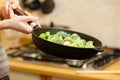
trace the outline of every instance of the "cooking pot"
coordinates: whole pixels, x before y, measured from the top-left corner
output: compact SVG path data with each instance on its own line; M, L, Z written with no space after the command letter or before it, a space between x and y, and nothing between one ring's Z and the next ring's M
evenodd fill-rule
M53 55L59 57L70 59L80 59L78 60L88 59L93 57L99 52L103 51L102 49L102 45L101 41L100 41L97 39L93 37L83 33L73 31L64 29L50 28L39 28L39 26L37 25L33 25L34 27L32 33L32 38L33 42L37 48L41 50L47 54ZM48 31L52 34L54 34L59 31L64 31L70 34L76 33L82 38L86 40L90 40L95 42L94 43L95 48L80 48L68 46L57 44L43 39L39 38L39 36L42 32L43 33L47 32ZM20 10L19 9L17 10L16 8L15 12L23 15L25 14Z

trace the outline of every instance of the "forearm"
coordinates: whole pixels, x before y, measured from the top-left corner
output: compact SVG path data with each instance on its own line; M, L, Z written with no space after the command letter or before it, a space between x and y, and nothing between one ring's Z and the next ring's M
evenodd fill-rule
M7 29L9 25L9 20L5 19L7 20L4 20L0 21L0 30L5 29Z

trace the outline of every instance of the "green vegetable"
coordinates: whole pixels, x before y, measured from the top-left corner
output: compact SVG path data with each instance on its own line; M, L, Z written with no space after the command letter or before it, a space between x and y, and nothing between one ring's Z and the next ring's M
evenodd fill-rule
M54 42L58 44L63 44L64 41L61 36L56 35L54 34L55 35L51 35L46 39L49 41Z
M95 48L94 44L93 46L93 41L87 41L85 47L86 48Z
M80 42L79 48L80 47L81 48L85 48L86 44L86 40L85 39L81 39Z
M44 33L42 33L38 36L43 39L48 40L46 39L50 36L50 32L48 31Z
M63 31L60 31L55 34L57 35L63 38L63 39L70 36L71 35Z
M69 34L63 31L60 31L55 34L52 34L52 36L48 30L47 32L43 33L40 34L39 37L45 40L50 41L55 43L64 45L69 46L81 48L94 48L96 47L92 44L95 42L91 41L86 41L86 40L81 38L78 34L74 33L73 34Z

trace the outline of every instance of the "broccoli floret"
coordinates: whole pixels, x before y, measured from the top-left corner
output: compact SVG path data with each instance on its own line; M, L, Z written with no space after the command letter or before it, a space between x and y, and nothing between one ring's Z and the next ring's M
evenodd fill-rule
M79 47L81 48L85 48L86 42L86 40L85 39L81 39L80 42Z
M46 39L50 36L50 32L48 31L44 33L42 33L38 36L43 39L48 40Z
M62 44L68 46L70 45L70 42L68 41L66 41Z
M93 46L93 41L87 41L85 47L86 48L95 48L94 44Z
M50 36L46 39L49 41L54 42L58 44L63 44L64 40L59 36L55 34Z
M56 33L57 35L62 37L63 39L70 36L71 35L63 31L60 31Z
M70 38L72 37L67 37L63 40L65 41L69 41L71 43L74 41Z
M70 39L77 40L75 39L80 40L81 39L79 35L75 33L73 33L70 37L72 38Z

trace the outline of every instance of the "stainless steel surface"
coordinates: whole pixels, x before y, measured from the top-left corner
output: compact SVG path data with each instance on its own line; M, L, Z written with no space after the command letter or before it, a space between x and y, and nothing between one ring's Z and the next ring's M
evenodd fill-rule
M87 60L76 60L72 59L74 60L70 59L66 59L66 62L69 66L74 67L78 67L83 65L83 63Z

